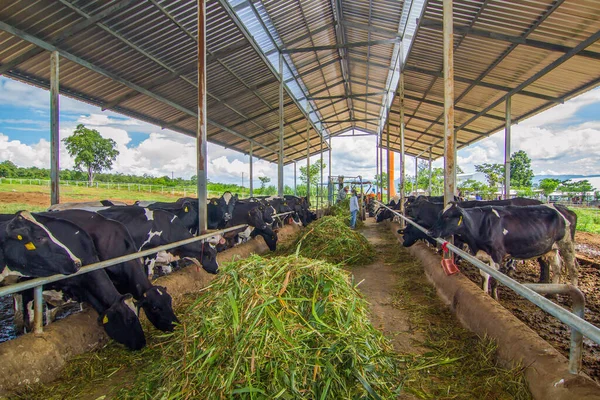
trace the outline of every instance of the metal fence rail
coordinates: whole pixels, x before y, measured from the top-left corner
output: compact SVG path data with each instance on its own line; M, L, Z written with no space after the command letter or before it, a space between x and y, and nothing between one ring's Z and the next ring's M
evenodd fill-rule
M41 277L3 287L0 287L0 296L12 294L29 289L34 289L34 333L42 333L42 291L43 285L81 275L97 270L102 269L149 255L206 239L216 235L247 228L248 224L242 224L236 226L220 230L164 245L111 259L102 261L82 267L75 273L68 275L57 274L47 277Z
M507 287L536 305L543 310L569 326L573 330L594 341L595 343L600 344L600 329L576 315L547 299L525 285L519 283L511 278L496 270L450 243L440 238L432 238L438 243L447 246L451 251L481 270L488 274ZM423 232L427 234L428 230L403 215L380 202L375 201L381 206L389 210L394 214ZM571 348L571 354L577 354L578 350ZM570 360L570 365L579 364L575 360ZM571 285L563 285L573 288L576 288ZM579 371L572 371L572 373L578 373ZM582 354L579 350L579 358Z

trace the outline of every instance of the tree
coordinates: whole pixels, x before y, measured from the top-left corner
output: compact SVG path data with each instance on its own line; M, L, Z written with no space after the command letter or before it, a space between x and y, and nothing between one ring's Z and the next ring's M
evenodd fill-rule
M581 194L584 199L586 194L595 190L588 180L583 180L574 182L570 180L566 180L561 183L558 189L563 192L573 194L573 193L577 194Z
M13 177L16 175L18 168L14 163L9 160L6 160L0 163L0 177Z
M380 177L379 173L375 175L374 180L376 184L378 187L384 189L382 190L387 190L388 182L388 176L386 172L383 172Z
M549 201L549 197L551 193L552 193L557 189L561 182L558 179L546 178L540 181L538 185L539 187L547 198L547 201Z
M87 172L89 185L93 185L94 175L104 170L110 170L113 162L120 153L116 148L116 142L111 139L104 139L97 130L89 129L82 124L78 124L73 135L62 140L66 145L69 155L75 158L75 168L79 170L84 170Z
M316 187L319 182L321 170L326 169L326 164L322 163L320 159L310 165L309 176L310 174L310 183L311 187ZM307 184L307 166L300 166L300 180L303 184Z
M511 186L524 188L528 188L532 186L532 181L534 174L531 168L531 160L525 151L521 150L520 151L513 153L510 159L510 180Z
M488 180L488 185L492 188L496 189L499 184L504 182L504 166L501 164L491 164L485 163L481 165L475 165L476 172L481 172L486 175L486 179Z
M261 184L260 191L261 189L261 195L265 188L265 185L271 181L272 180L268 177L264 176L261 176L257 178L260 180Z

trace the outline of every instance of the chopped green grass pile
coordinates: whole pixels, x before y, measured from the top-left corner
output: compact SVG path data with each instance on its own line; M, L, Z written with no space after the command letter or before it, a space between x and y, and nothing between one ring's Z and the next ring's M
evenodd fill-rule
M146 382L141 392L132 389L125 397L136 398L148 396L169 399L217 399L221 398L284 399L332 399L395 398L394 392L399 380L391 345L369 322L367 305L351 282L348 272L328 263L296 256L265 258L253 256L224 267L220 275L186 311L182 323L163 345L163 357L138 377Z
M356 231L349 228L341 217L335 216L325 216L309 225L304 231L300 232L297 238L291 245L291 250L296 252L301 256L324 260L333 264L356 265L364 265L369 263L374 259L375 253L374 248L363 235Z
M350 197L349 197L331 206L329 210L329 215L338 217L345 222L346 226L350 226L350 208L349 210ZM364 225L364 223L357 214L356 228L362 228Z

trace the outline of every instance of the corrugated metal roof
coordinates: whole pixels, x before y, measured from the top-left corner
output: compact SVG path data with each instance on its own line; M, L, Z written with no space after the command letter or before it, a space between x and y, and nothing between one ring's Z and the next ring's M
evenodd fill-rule
M18 0L0 3L0 70L7 76L41 87L49 87L49 51L55 49L60 51L60 90L62 94L192 136L196 136L197 85L197 1L137 0L102 1L98 0ZM252 38L232 19L227 2L211 1L207 3L207 29L208 141L246 153L250 147L248 139L254 141L254 156L273 162L277 161L279 127L278 112L279 80L261 54L251 43ZM306 157L306 113L287 91L284 97L285 110L284 151L286 164ZM312 128L310 133L311 155L320 152L321 135Z
M390 148L399 152L399 102L394 99L399 79L400 58L404 60L406 149L409 155L427 157L430 148L434 159L443 155L442 0L219 0L207 2L209 141L247 153L250 139L255 142L254 154L270 161L277 161L279 50L284 52L285 112L285 149L286 163L306 157L306 114L315 129L311 129L311 155L319 152L322 138L357 129L385 138L384 129L390 105ZM61 90L67 95L191 135L196 135L196 1L138 0L107 1L93 0L18 0L0 8L0 70L10 67L7 75L40 86L48 86L49 60L47 52L55 47L61 50ZM596 0L454 0L454 22L455 119L459 149L501 129L504 124L504 102L507 95L512 95L512 118L515 123L600 84L600 8Z
M598 1L587 0L489 0L478 2L467 0L454 0L454 63L455 85L455 119L458 149L464 147L503 129L505 122L505 98L511 94L512 122L516 123L597 86L600 82L600 9ZM405 141L407 154L427 158L431 147L433 159L443 156L443 113L442 0L429 0L426 5L417 33L405 63ZM400 151L399 124L399 101L394 101L391 113L390 148Z

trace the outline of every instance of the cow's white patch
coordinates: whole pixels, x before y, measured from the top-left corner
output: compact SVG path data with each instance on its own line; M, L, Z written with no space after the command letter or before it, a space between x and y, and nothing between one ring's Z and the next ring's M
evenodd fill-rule
M22 217L38 226L46 232L49 237L51 241L63 249L67 253L74 263L81 265L80 259L75 256L64 244L57 240L45 226L40 223L27 211L23 211L19 213Z
M146 261L145 263L147 267L147 273L148 277L152 277L154 274L154 267L156 262L156 258L151 258L153 259L146 259Z
M147 220L153 220L153 211L147 208L144 208L145 214L145 218L146 216Z
M222 197L227 205L230 201L233 196L231 193L232 192L227 192L223 193Z
M134 204L140 207L147 207L155 202L153 201L138 201Z
M160 293L158 294L162 296L164 294L159 290L161 289L157 289L157 292Z
M22 277L26 276L17 271L13 271L11 270L7 267L6 266L0 274L0 282L4 281L7 277L12 276L18 277Z
M136 316L138 315L138 311L136 306L131 298L128 298L124 300L124 302L132 311Z
M503 229L503 234L506 235L508 234L508 230L507 229Z
M210 244L211 244L215 245L219 243L223 237L222 235L218 234L210 237L205 240L207 242Z
M494 209L492 207L492 211L499 219L500 217L500 216L498 212Z
M80 232L80 231L78 231L74 233L76 234L74 235L78 235Z
M150 243L154 236L158 236L159 238L162 234L162 231L154 231L150 230L149 234L148 232L148 237L146 241L142 244L138 250L139 251L141 251L144 247L145 245Z
M170 222L170 223L174 223L173 222L177 217L178 216L174 215Z

